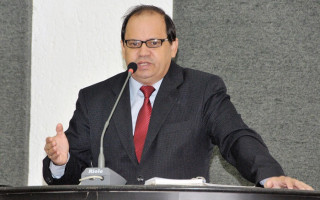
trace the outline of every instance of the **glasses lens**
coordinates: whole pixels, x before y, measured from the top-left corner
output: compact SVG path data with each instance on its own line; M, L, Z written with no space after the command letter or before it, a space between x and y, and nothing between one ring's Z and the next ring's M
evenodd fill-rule
M140 42L142 41L136 40L128 40L127 39L126 44L129 48L140 48L142 43Z
M147 46L151 48L153 48L160 47L162 42L160 42L162 41L157 39L154 39L146 41Z

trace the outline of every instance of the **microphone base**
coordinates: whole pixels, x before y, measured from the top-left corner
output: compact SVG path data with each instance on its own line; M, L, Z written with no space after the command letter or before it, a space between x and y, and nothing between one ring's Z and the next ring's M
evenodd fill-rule
M81 185L125 185L127 181L121 176L109 168L86 168L81 175L80 184Z

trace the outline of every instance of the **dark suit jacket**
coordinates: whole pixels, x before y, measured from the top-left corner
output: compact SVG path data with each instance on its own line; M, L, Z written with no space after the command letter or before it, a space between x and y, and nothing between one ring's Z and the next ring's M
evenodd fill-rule
M280 166L271 156L261 138L257 133L247 127L230 101L229 97L226 93L226 88L222 80L214 75L181 67L172 62L168 72L164 78L154 103L150 124L140 164L137 161L134 149L129 90L129 86L126 87L113 116L104 138L104 153L107 166L121 175L127 180L127 184L143 184L143 181L153 177L159 177L179 179L185 179L202 176L209 180L209 163L212 153L213 145L218 145L223 157L238 169L243 176L250 181L255 183L269 177L283 175L283 171ZM124 72L104 81L80 90L76 105L76 109L66 132L67 137L70 144L70 159L66 166L65 175L60 179L53 179L49 167L49 158L44 159L43 173L45 181L49 184L78 184L81 173L86 168L92 166L97 167L100 137L105 123L128 73Z

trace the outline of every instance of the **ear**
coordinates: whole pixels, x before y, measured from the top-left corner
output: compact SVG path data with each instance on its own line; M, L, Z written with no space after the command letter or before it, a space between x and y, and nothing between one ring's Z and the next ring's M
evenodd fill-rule
M122 56L124 60L125 58L125 49L123 41L121 39L120 44L121 42Z
M178 39L177 37L175 41L172 41L171 48L171 57L174 58L176 56L178 48Z

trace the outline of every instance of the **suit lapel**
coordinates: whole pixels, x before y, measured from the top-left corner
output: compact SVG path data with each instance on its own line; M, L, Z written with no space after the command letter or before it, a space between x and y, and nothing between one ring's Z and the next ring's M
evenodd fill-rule
M130 103L130 99L129 84L127 83L122 96L120 99L116 109L112 118L112 122L114 123L119 137L121 142L129 157L133 163L137 163L134 148L133 138L132 131L131 107ZM124 78L120 78L120 81L112 87L115 95L115 99L118 97L119 93L127 75L127 73L125 73Z
M183 76L181 68L177 66L174 62L172 62L168 72L164 78L162 83L160 87L154 103L146 140L144 146L141 163L145 157L143 155L148 151L152 143L156 137L159 131L166 119L169 113L172 109L175 103L178 99L179 93L178 86L182 84L183 80Z

